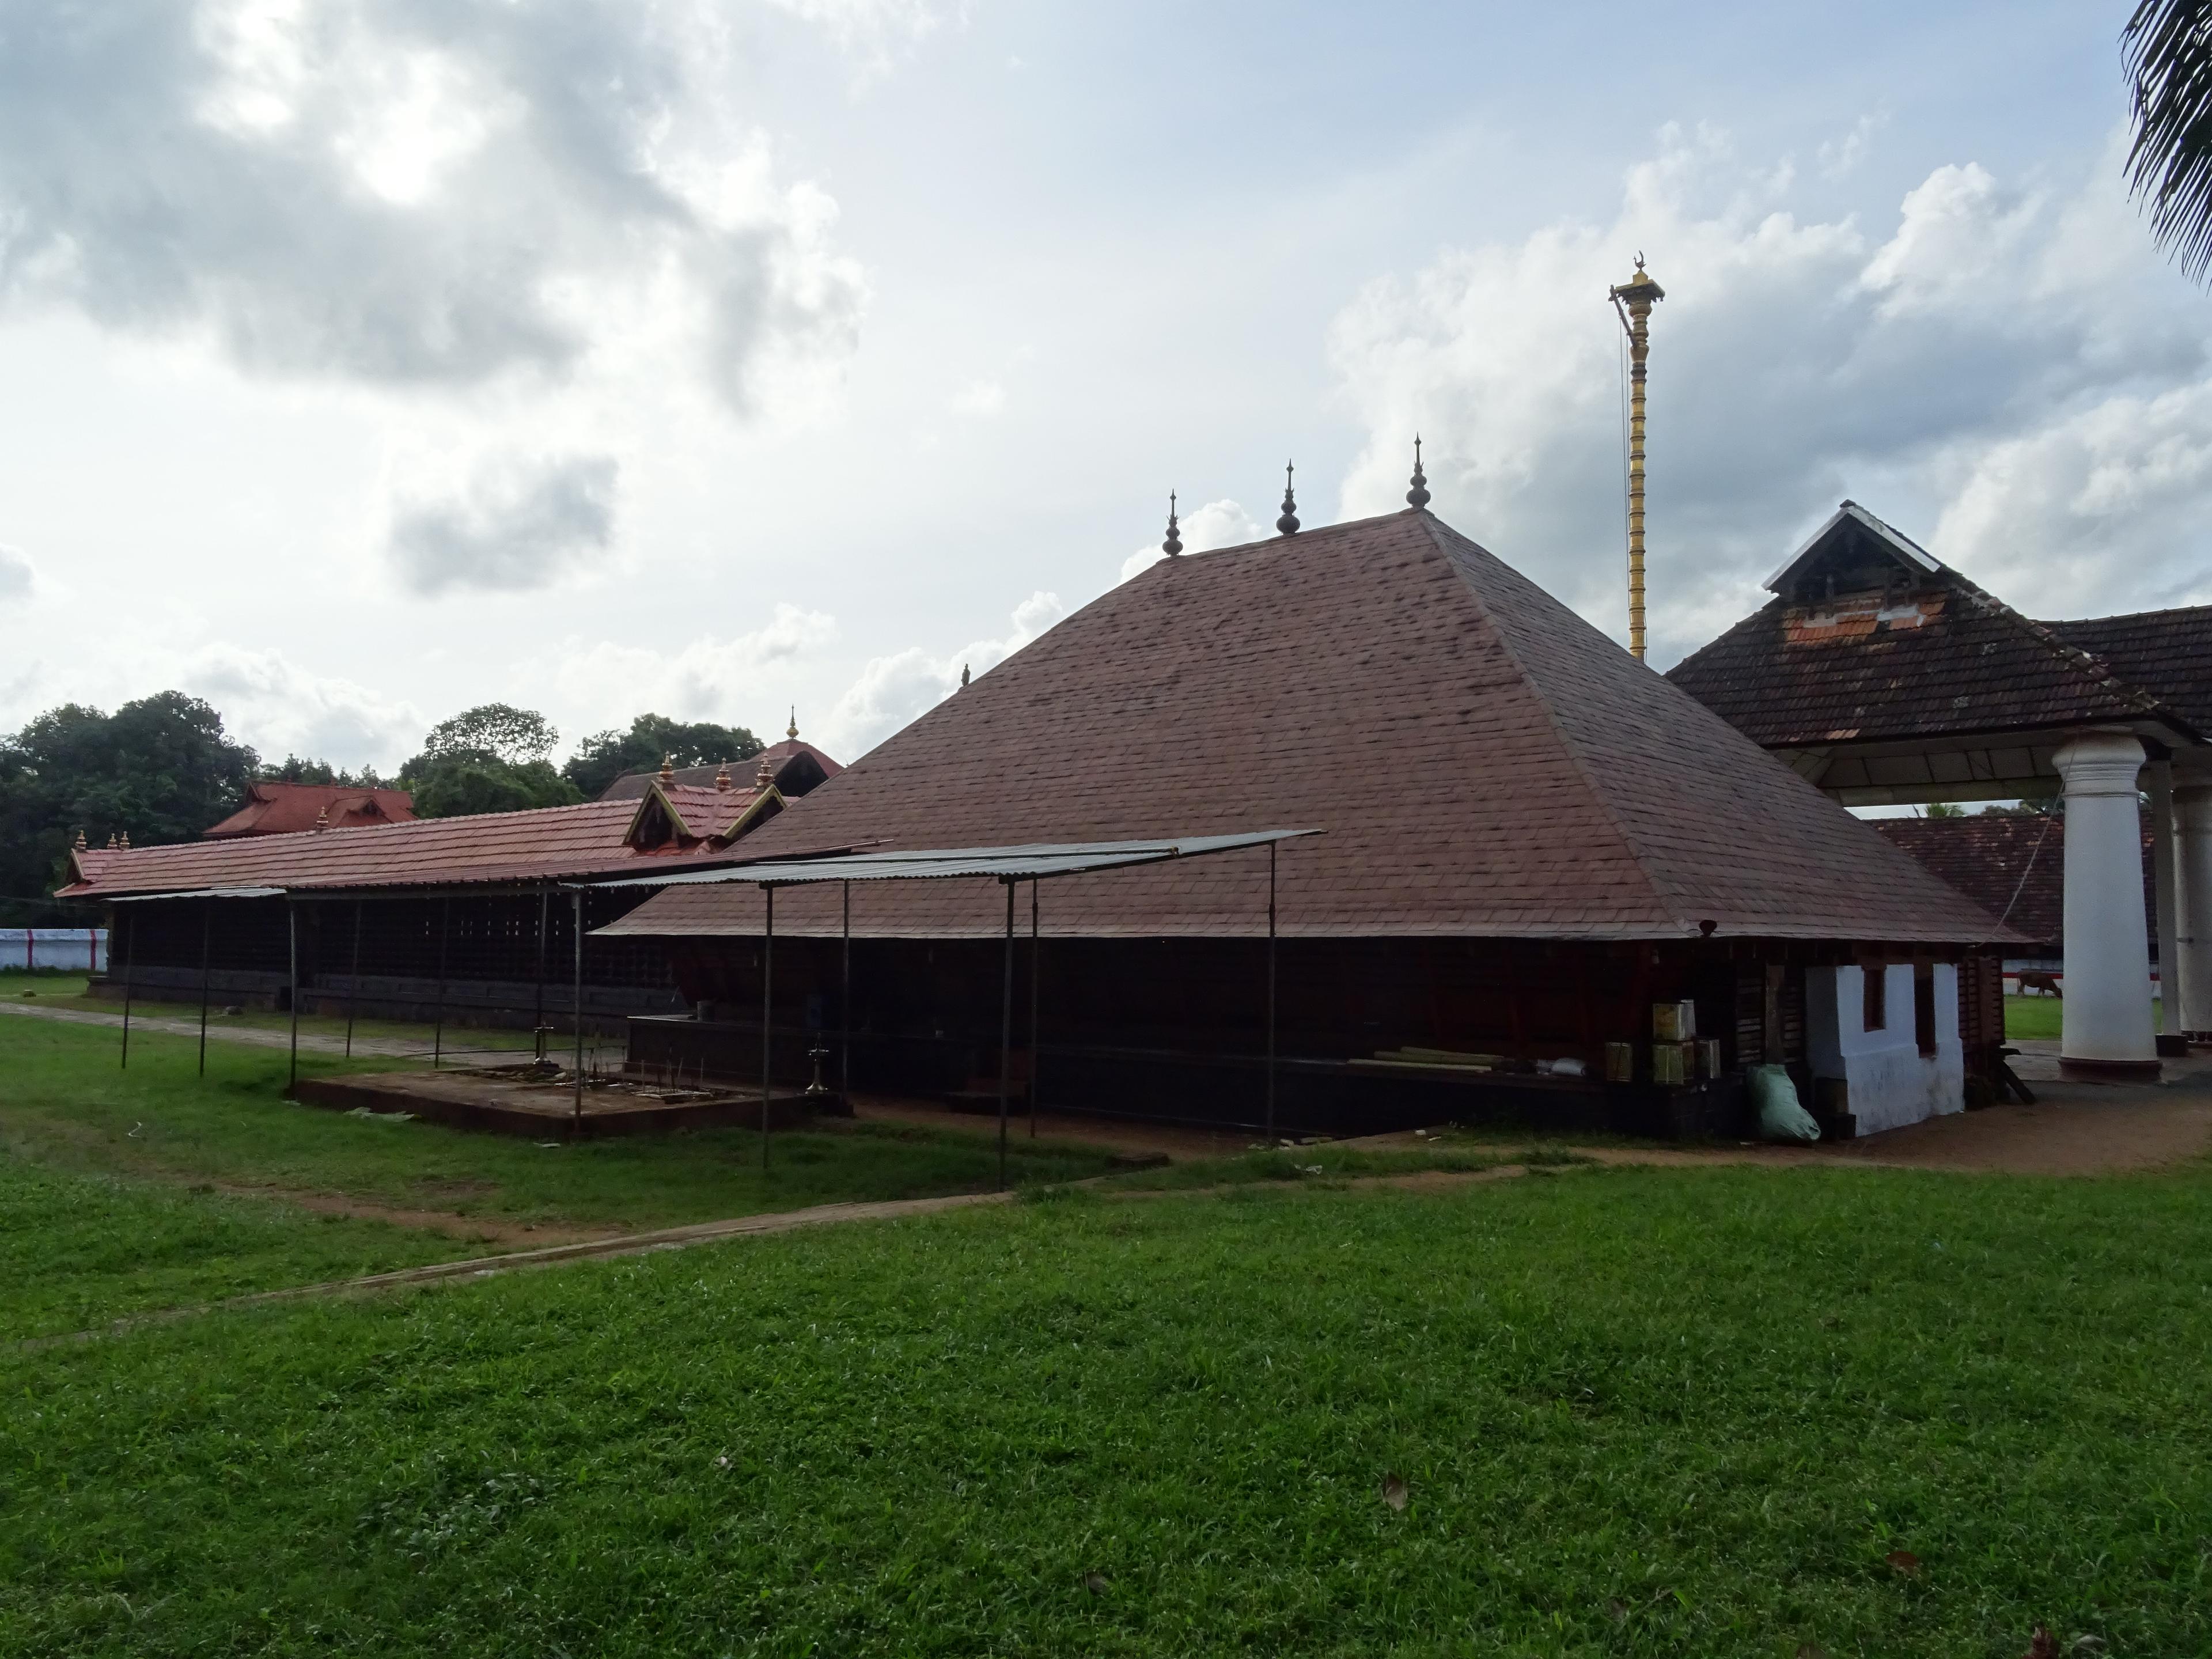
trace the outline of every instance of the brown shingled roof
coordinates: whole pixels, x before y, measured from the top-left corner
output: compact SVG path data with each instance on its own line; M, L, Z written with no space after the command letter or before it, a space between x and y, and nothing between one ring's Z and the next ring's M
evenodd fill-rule
M873 840L904 848L1104 840L1319 824L1328 833L1281 854L1281 918L1285 933L1631 939L1695 936L1708 921L1723 935L1929 942L1986 939L1996 922L1518 573L1424 512L1407 512L1150 566L955 694L745 841L749 856ZM1265 932L1265 860L1240 855L1049 883L1042 897L1048 932L1091 935L1254 934ZM854 891L854 930L876 936L988 936L1003 926L1003 896L985 883L911 883ZM757 931L760 895L738 885L671 889L606 931L628 934L729 934ZM835 932L836 894L793 889L777 902L778 930Z

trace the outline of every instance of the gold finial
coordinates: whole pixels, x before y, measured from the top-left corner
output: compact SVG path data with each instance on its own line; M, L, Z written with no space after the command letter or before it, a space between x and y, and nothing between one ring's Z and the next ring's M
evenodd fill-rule
M763 752L755 775L755 791L763 791L771 787L776 773L774 767Z
M1644 270L1644 255L1638 251L1634 274L1628 283L1608 289L1629 340L1631 361L1628 503L1628 562L1630 651L1639 662L1645 657L1645 401L1649 348L1649 321L1654 303L1665 298L1665 291Z
M787 738L795 742L799 737L799 729L796 725L795 705L793 705L791 713L790 722L787 729Z
M313 829L318 832L326 830L330 828L330 820L327 803L319 811Z
M120 848L127 851L131 845L127 829L121 832L120 842Z
M726 761L720 767L714 781L714 786L718 792L727 792L732 786L732 781Z
M116 834L112 830L106 846L106 850L117 850L118 844Z
M672 755L665 753L663 761L657 775L658 781L664 785L672 784L674 781L674 775L672 764Z
M73 850L86 850L88 847L87 836L81 827L76 833Z

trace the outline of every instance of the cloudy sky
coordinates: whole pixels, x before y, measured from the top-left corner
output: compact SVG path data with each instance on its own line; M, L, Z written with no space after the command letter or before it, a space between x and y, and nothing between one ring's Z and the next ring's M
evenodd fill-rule
M1290 457L1308 525L1396 507L1418 429L1439 513L1622 636L1619 328L1603 295L1642 250L1670 295L1654 326L1653 654L1668 664L1756 603L1759 581L1847 494L2034 615L2072 617L2212 599L2212 301L2169 270L2124 197L2120 3L1712 4L1639 15L1613 5L991 0L0 0L0 727L66 699L111 705L173 684L204 695L258 748L392 767L433 720L490 699L542 708L570 739L645 710L805 732L848 758L1143 563L1176 488L1192 545L1223 545L1271 526Z

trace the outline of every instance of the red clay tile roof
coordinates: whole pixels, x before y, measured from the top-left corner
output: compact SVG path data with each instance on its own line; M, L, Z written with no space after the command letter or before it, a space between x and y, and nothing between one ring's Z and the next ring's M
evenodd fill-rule
M2212 606L2197 606L2090 619L2043 623L2068 643L2102 660L2120 678L2155 694L2200 734L2212 735Z
M1150 566L957 693L745 840L749 856L863 842L941 848L1324 827L1280 854L1281 927L1288 934L1547 937L1597 939L1694 936L1708 920L1724 935L1929 942L1986 939L1996 922L1519 574L1423 512L1407 512ZM1253 853L1046 883L1040 896L1048 933L1128 936L1264 933L1267 859ZM884 884L853 892L855 931L878 936L990 936L1002 927L1004 896L989 883ZM607 931L632 934L728 934L758 931L760 893L744 884L670 889ZM838 894L812 888L779 897L778 930L835 933ZM1373 787L1377 757L1388 757L1389 787Z
M819 768L823 778L834 777L844 769L818 748L800 739L784 739L745 760L673 769L673 777L678 785L711 787L722 764L726 764L734 787L750 791L763 757L770 763L775 781L791 796L805 792L786 782L784 775L794 761L804 756ZM658 775L651 772L624 775L605 790L599 799L639 799ZM812 787L816 780L807 779L807 787Z
M635 801L611 801L502 813L416 820L395 824L126 849L84 848L71 854L74 879L60 896L84 897L227 887L265 886L321 890L544 881L627 873L674 865L702 866L734 860L740 854L702 842L642 853L626 845L624 836L638 810Z
M1871 821L1886 839L1912 855L1951 885L1997 916L2009 913L2009 926L2049 955L2063 953L2063 912L2064 818L2061 816L1976 815L1951 817L1898 817ZM2156 935L2155 906L2151 896L2151 836L2147 829L2142 837L2147 927L2154 941Z
M313 830L319 815L327 812L329 828L356 827L412 820L411 794L402 790L276 781L257 781L249 785L246 800L237 811L203 832L204 840L276 834Z

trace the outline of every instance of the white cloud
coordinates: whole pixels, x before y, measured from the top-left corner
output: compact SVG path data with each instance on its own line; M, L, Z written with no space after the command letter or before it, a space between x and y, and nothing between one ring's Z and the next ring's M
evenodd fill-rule
M1887 110L1878 110L1861 116L1842 137L1820 144L1816 158L1821 175L1831 179L1842 179L1855 172L1869 150L1875 135L1888 124Z
M326 759L343 769L372 764L389 772L405 762L428 723L411 702L390 700L349 679L315 675L276 649L254 652L221 643L205 646L182 662L175 682L221 710L227 730L272 760L286 755Z
M37 585L35 568L28 557L17 548L0 543L0 602L25 600L30 597Z
M836 641L836 621L829 614L779 603L769 622L758 629L729 639L703 634L673 653L606 642L582 650L573 641L562 652L556 680L566 701L602 710L598 725L624 725L632 714L650 710L684 720L712 720L723 724L745 724L749 709L782 700L790 677L782 665Z
M1207 503L1181 516L1180 534L1186 553L1194 553L1252 542L1270 533L1231 498ZM1122 563L1120 580L1126 580L1164 556L1162 545L1156 544L1135 550Z
M386 555L403 583L417 594L434 595L454 589L521 592L548 586L573 573L586 572L611 550L614 539L617 463L607 456L521 459L479 469L463 489L435 498L405 502L394 507L386 539Z
M958 689L962 672L980 675L1050 629L1066 611L1056 594L1039 591L1015 608L1011 634L1002 639L976 640L945 657L936 657L920 646L869 660L855 683L842 696L823 724L825 748L842 760L850 760L868 750Z
M823 29L843 52L857 62L862 85L887 73L896 50L918 41L944 24L949 17L965 22L965 3L949 6L934 0L767 0L769 4Z
M2012 189L1975 164L1940 167L1905 197L1887 236L1871 235L1855 221L1802 222L1788 210L1789 179L1737 163L1722 135L1668 131L1656 157L1628 170L1620 212L1607 226L1557 223L1515 243L1450 252L1412 277L1375 283L1338 316L1329 343L1346 398L1370 434L1342 492L1346 516L1388 510L1401 502L1413 431L1423 432L1436 509L1617 634L1624 630L1620 331L1603 297L1642 248L1669 294L1653 320L1650 438L1653 654L1662 662L1710 637L1762 599L1756 586L1800 536L1847 494L1900 523L2024 609L2053 616L2163 601L2202 561L2181 526L2186 501L2212 505L2194 470L2208 376L2208 336L2125 201L2114 147L2072 192ZM2027 466L2075 470L2022 489ZM2123 497L2137 505L2124 514L2087 505Z
M978 380L972 382L948 401L947 410L953 414L979 418L994 416L1003 410L1006 399L1004 386L995 380Z
M653 5L586 0L548 9L454 0L389 8L356 0L122 0L92 15L27 3L9 9L7 94L0 111L0 299L66 303L117 330L206 335L248 370L395 385L481 386L515 374L559 381L599 354L623 355L632 336L682 335L682 358L732 408L752 410L799 363L840 359L850 347L866 291L857 269L828 246L835 204L816 186L778 183L764 138L731 105L741 30L708 0ZM798 9L855 39L911 8L804 2Z

